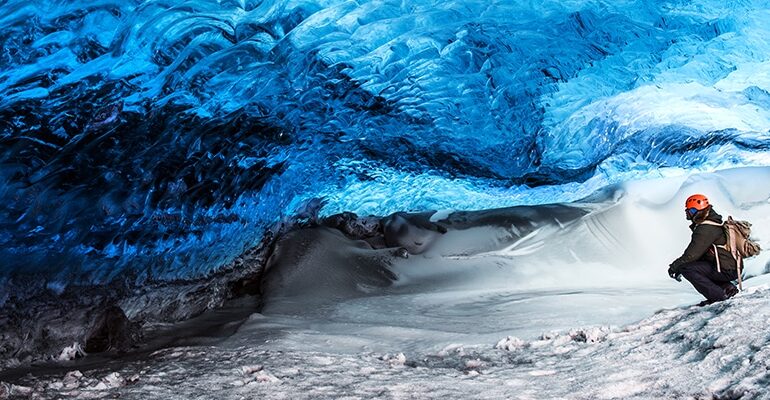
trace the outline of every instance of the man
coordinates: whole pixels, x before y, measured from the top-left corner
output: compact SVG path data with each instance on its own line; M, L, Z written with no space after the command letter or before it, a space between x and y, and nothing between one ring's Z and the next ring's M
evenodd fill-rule
M691 241L685 250L683 255L671 263L668 272L671 277L679 281L681 275L687 280L707 299L697 305L703 306L728 299L738 293L737 288L730 282L737 279L737 262L723 246L728 242L722 223L722 217L714 210L705 195L695 194L687 198L685 205L686 218L692 222L690 226L692 233Z

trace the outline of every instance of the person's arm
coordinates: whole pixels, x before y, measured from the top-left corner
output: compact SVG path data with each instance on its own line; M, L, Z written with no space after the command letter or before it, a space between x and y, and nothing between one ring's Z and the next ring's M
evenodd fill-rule
M691 241L685 250L683 255L670 264L671 269L678 273L678 269L683 264L698 260L708 251L711 246L721 233L721 229L714 229L709 226L698 225L693 232Z

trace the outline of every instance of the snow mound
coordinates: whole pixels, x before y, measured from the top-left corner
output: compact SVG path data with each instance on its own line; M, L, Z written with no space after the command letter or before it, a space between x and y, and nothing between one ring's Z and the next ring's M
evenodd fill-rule
M753 286L737 298L701 308L694 306L661 311L638 323L621 328L594 328L544 336L540 339L529 343L505 338L495 347L510 353L526 353L539 364L563 358L548 375L574 382L571 386L587 398L665 398L678 397L713 398L769 398L765 388L770 375L770 337L766 334L767 322L770 318L770 293L762 286ZM530 375L543 377L543 369L532 369Z

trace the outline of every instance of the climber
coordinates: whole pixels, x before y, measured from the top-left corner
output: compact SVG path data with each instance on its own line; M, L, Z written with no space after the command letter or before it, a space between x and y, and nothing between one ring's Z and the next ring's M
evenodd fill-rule
M703 306L728 299L738 293L738 289L731 282L737 278L737 262L729 252L720 246L724 246L728 241L722 225L722 216L717 213L709 203L708 199L703 194L695 194L687 198L685 205L686 218L691 222L690 228L692 232L691 241L682 255L670 264L668 271L670 277L679 281L681 275L687 280L707 299L697 305ZM715 258L719 256L719 264Z

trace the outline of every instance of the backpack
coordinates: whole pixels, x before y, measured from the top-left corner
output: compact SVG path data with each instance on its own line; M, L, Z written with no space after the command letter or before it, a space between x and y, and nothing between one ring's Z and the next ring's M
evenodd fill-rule
M713 245L717 264L717 270L721 272L718 254L716 247L722 248L729 252L736 261L739 285L742 286L741 277L742 273L741 269L742 259L752 257L758 255L761 250L760 244L750 238L752 224L747 221L741 220L736 221L730 215L727 221L721 224L710 221L704 221L703 224L722 226L726 235L727 241L725 245Z
M760 244L750 238L751 230L751 224L747 221L736 221L730 216L724 225L728 240L728 246L727 250L730 251L734 258L747 258L755 256L759 254L761 250Z

